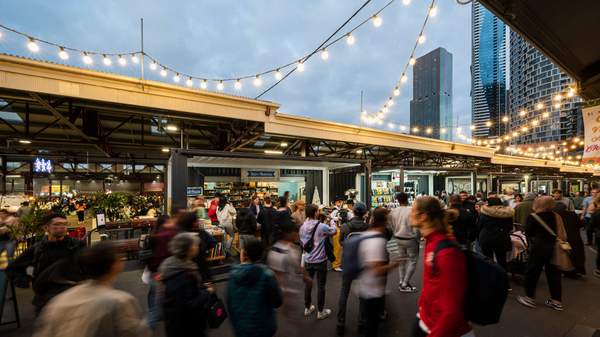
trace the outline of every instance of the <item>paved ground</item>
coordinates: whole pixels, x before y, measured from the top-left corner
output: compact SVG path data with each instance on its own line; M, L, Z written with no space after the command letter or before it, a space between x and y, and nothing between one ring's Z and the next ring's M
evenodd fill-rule
M486 327L475 327L476 335L481 336L498 337L502 336L525 337L541 336L548 337L560 336L579 337L592 337L593 328L600 328L600 279L590 276L582 280L564 279L563 285L565 312L556 312L541 306L536 309L528 309L516 303L515 296L523 293L523 288L516 283L503 313L502 321L497 325ZM401 294L396 289L397 276L395 272L390 278L388 284L389 293L386 305L390 318L382 325L381 336L410 336L410 327L415 314L418 294ZM12 337L31 336L34 320L31 304L31 291L26 289L18 289L19 304L22 317L22 328L18 329L14 326L0 326L0 335L4 337ZM314 337L327 336L335 336L335 321L333 317L323 321L317 321L314 316L309 319L299 317L301 335ZM134 269L123 273L116 284L118 288L126 290L135 295L145 309L145 299L147 288L140 280L141 270ZM330 271L328 277L326 306L333 309L335 315L341 275ZM349 305L347 336L357 336L355 327L358 303L356 297L350 296ZM225 323L221 328L209 332L210 336L228 337L233 335L229 323ZM548 296L545 278L541 278L538 294L538 301L543 302ZM587 248L588 258L588 271L592 270L594 252ZM224 296L224 284L219 284L218 289L219 295ZM165 336L161 328L156 336ZM415 284L420 284L420 280L416 280ZM419 269L416 275L421 275Z

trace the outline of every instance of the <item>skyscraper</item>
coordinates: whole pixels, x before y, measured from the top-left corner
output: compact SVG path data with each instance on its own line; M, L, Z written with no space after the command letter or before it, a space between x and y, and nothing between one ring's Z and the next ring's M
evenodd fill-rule
M472 62L471 71L472 123L475 127L471 134L476 138L496 138L505 132L506 126L501 120L507 112L506 71L506 25L476 0L472 4Z
M444 140L452 140L452 123L453 119L452 100L452 54L447 51L443 48L438 48L417 59L413 69L413 98L410 103L410 117L411 133ZM414 128L419 128L416 132Z
M574 82L568 75L563 72L538 50L523 39L518 33L511 31L510 36L510 90L509 88L511 120L510 124L511 130L520 130L519 136L511 141L515 144L546 143L566 139L583 133L582 126L581 100L576 97L564 99L559 102L551 100L557 93L564 93L567 87ZM534 120L539 121L537 126L523 131L521 127L524 123L530 124Z

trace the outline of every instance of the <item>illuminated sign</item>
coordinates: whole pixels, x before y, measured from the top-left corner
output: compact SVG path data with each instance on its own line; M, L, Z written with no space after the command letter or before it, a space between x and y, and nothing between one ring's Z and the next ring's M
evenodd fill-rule
M53 169L52 161L48 159L47 160L43 158L35 158L33 170L36 173L52 173Z

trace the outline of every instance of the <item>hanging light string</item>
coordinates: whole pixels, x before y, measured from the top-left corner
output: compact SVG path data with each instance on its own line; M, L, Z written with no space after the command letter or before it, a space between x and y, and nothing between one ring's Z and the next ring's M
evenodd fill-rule
M366 111L361 111L361 118L368 123L378 123L382 122L388 112L390 107L394 104L394 97L401 95L400 94L400 87L408 81L407 73L409 66L413 66L416 62L415 56L418 45L424 43L426 39L424 33L425 29L430 18L437 15L437 7L435 6L436 0L432 0L427 10L427 14L424 20L416 40L411 51L410 56L404 66L400 77L393 88L390 95L387 100L378 111L374 113L370 113Z

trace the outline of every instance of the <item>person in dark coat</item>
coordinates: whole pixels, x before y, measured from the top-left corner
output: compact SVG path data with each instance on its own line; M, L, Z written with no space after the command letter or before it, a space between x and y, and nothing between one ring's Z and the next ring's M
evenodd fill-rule
M193 260L197 265L202 278L206 281L211 279L210 269L206 261L207 256L207 252L216 247L218 243L215 238L202 228L199 228L197 234L200 239L199 244L199 252ZM177 223L177 227L180 231L187 232L191 232L195 234L196 226L198 221L197 212L185 212L179 216Z
M562 295L561 272L551 262L554 251L556 237L548 232L540 222L533 217L533 215L529 215L525 227L525 231L529 244L529 248L530 254L527 269L525 275L525 288L526 296L518 296L517 301L526 307L533 308L537 307L535 299L536 289L542 270L545 271L551 298L544 302L546 306L558 311L563 311L562 300ZM535 199L533 206L533 210L538 217L541 218L554 233L557 233L557 219L558 215L552 211L556 205L551 196L543 196Z
M240 250L240 262L246 262L246 245L248 241L254 239L256 234L257 228L257 220L255 216L248 207L248 202L243 200L242 206L239 210L235 220L236 227L238 231L239 236Z
M449 200L449 209L454 210L459 213L455 220L449 222L453 229L457 241L462 245L469 248L470 242L474 240L477 233L476 222L474 221L474 217L465 210L459 196L457 195L452 195Z
M192 261L199 251L200 238L192 233L180 233L169 242L169 249L172 255L159 266L159 271L163 285L162 301L166 333L167 337L205 337L206 321L206 312L211 302L214 290L210 284L203 283L197 264Z
M479 243L483 254L491 259L495 258L498 264L507 271L507 265L506 256L508 251L512 249L512 243L510 237L510 233L513 227L513 222L514 210L508 206L504 206L502 201L498 197L488 198L488 204L481 207L478 225L480 229L479 236Z
M77 239L67 236L67 222L64 217L55 213L47 213L42 220L45 225L48 236L30 247L9 266L7 272L13 278L15 286L29 288L30 280L34 292L33 303L38 315L41 310L52 298L75 285L84 278L79 262L79 257L84 247L84 243ZM26 269L33 266L33 274L32 279L28 276Z
M582 219L573 211L568 211L566 205L558 201L555 206L554 212L560 215L563 221L567 235L568 241L572 248L570 254L571 260L576 270L564 274L567 276L573 278L577 278L581 275L586 275L585 266L585 253L583 241L581 237L581 230L584 226Z
M271 198L267 195L264 199L264 204L263 208L259 213L257 218L257 222L261 224L261 236L263 243L266 247L270 246L273 242L271 236L272 238L272 233L273 223L276 211L272 204Z

